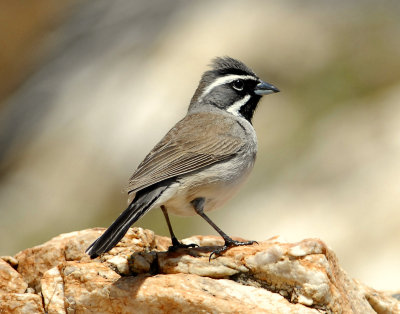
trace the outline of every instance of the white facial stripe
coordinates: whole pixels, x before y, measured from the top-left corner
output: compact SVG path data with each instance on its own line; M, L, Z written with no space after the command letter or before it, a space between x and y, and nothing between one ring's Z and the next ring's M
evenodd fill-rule
M247 80L249 79L257 81L258 79L253 76L247 75L227 75L217 79L204 90L199 99L201 100L204 96L208 94L213 89L218 86L223 85L227 83L230 83L238 79Z
M247 103L251 96L250 95L246 95L246 96L232 104L227 110L229 112L236 116L241 116L241 114L239 112L240 108Z

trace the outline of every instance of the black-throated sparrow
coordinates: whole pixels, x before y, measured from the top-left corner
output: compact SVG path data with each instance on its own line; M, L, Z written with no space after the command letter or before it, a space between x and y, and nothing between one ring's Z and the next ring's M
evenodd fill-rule
M276 87L260 80L254 72L241 62L229 57L224 57L213 60L211 70L205 72L192 99L186 116L174 126L143 160L130 179L128 189L130 200L129 206L117 219L86 251L92 259L114 247L126 233L130 226L153 207L160 206L167 222L172 242L170 249L195 246L180 244L173 232L167 211L183 216L198 214L208 222L224 239L225 245L213 252L217 254L232 246L251 244L255 241L241 242L232 239L213 223L205 213L218 207L234 195L253 167L257 151L257 143L256 134L251 122L255 110L262 95L279 92Z

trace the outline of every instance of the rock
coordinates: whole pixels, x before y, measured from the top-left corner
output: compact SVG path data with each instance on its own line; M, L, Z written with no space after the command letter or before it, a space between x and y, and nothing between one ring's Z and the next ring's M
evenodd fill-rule
M18 271L31 288L34 288L36 292L40 292L40 281L44 273L60 263L70 259L77 260L85 259L89 260L85 253L85 245L89 242L96 239L101 233L103 229L90 229L66 234L62 234L41 245L18 252L15 257L18 261Z
M373 309L378 313L400 313L399 293L389 293L375 290L357 281L359 289L363 291L363 293Z
M110 291L110 298L115 306L113 308L116 312L120 312L127 308L135 309L139 311L155 313L159 312L180 313L269 313L320 313L317 310L305 307L299 304L292 304L282 296L271 292L266 289L243 285L227 279L214 280L210 278L187 274L169 274L165 275L156 275L151 277L147 275L140 275L136 277L124 277L115 282ZM123 299L124 307L118 306Z
M308 239L295 243L287 243L276 237L250 246L235 247L209 260L210 253L223 242L220 237L198 236L183 240L184 243L197 243L200 248L182 249L175 252L166 252L170 242L168 238L155 235L152 231L139 228L131 228L121 242L109 252L91 261L84 252L88 245L98 237L104 229L97 228L61 235L41 245L22 251L15 256L18 265L17 272L7 262L0 263L0 273L11 274L21 282L18 292L31 290L36 293L16 293L15 288L5 288L1 300L6 309L17 308L22 312L40 305L40 311L49 313L91 312L114 313L126 312L155 313L191 312L236 313L250 312L263 313L318 313L322 312L339 313L400 313L400 302L389 293L379 292L352 279L342 270L334 253L320 239Z
M295 243L282 243L273 238L253 246L236 247L229 250L222 256L208 262L210 248L205 248L193 250L188 254L174 256L165 252L158 254L160 272L167 273L187 273L216 278L227 278L245 285L265 288L270 291L278 293L284 296L292 302L316 308L334 312L347 311L357 311L361 313L373 313L371 306L365 299L363 294L354 293L355 285L339 267L336 257L326 246L323 242L317 239L310 239Z
M23 279L21 275L8 263L1 258L0 259L0 294L7 293L23 293L27 290L28 285Z
M44 313L43 305L42 303L42 299L39 295L35 294L27 293L24 294L20 293L9 293L7 294L0 294L0 313L19 313L23 314L40 313Z
M110 292L111 289L121 276L105 265L97 263L87 263L81 264L74 262L68 262L60 266L60 273L64 284L65 304L65 308L72 313L77 312L81 312L88 308L92 312L121 313L115 303L122 302L122 307L125 300L119 299L113 301ZM130 299L134 296L130 294Z
M43 299L45 306L45 311L48 313L65 313L65 304L64 283L59 270L58 265L45 272L41 281L41 291Z
M195 275L177 274L148 276L143 274L138 276L121 277L103 264L67 262L61 268L60 272L52 269L46 273L47 279L51 279L47 274L51 271L54 281L64 283L60 290L51 286L51 280L42 280L42 287L45 298L45 304L49 304L48 313L58 313L64 309L64 299L67 312L82 312L88 309L92 312L101 312L118 313L125 312L129 309L134 309L138 312L213 312L217 308L219 312L244 312L251 311L262 312L267 310L279 313L286 313L288 309L300 313L319 313L316 310L305 308L298 304L292 304L283 297L263 289L239 284L230 280L220 280L216 281L210 278ZM46 291L56 295L50 303Z
M0 256L0 259L4 260L6 262L11 266L16 269L18 265L18 260L12 256Z

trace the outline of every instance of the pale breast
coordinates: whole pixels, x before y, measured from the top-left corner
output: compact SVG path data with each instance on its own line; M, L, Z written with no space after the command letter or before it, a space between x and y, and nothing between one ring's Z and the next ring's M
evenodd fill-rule
M219 208L236 193L245 181L253 168L257 151L257 144L254 130L249 123L250 129L246 124L246 131L251 134L247 134L246 144L235 156L228 160L220 162L206 168L177 178L177 182L172 185L163 195L157 203L157 205L163 205L171 212L178 215L186 216L195 214L191 201L202 196L206 199L204 210L209 211Z

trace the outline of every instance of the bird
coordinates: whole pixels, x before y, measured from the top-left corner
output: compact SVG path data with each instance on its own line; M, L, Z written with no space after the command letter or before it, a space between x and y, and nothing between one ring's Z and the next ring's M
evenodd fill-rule
M197 246L196 244L184 244L178 240L173 231L168 213L184 216L199 215L220 234L224 241L223 245L212 252L210 256L219 254L234 246L251 245L256 241L235 241L225 233L205 213L220 207L236 193L251 171L255 162L257 151L257 138L252 122L253 115L262 96L280 91L277 87L260 79L252 70L241 61L227 56L213 58L209 70L204 72L189 105L187 113L156 145L139 165L130 178L127 189L129 205L102 235L87 248L86 253L93 259L110 250L122 239L132 224L153 208L161 208L167 224L172 244L167 251L174 251L180 248L189 248Z

